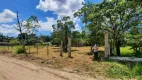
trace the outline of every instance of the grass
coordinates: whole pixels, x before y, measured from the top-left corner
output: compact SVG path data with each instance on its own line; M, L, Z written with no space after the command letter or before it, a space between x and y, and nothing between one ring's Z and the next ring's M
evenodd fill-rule
M136 52L132 49L130 48L132 47L128 46L126 47L122 47L120 48L121 52L121 55L125 57L135 57L142 58L142 52Z
M126 46L128 47L122 47L120 48L121 54L122 56L133 57L134 57L134 53L133 48L132 50L130 46Z
M111 77L116 78L120 78L125 80L126 79L132 79L141 80L142 78L142 63L138 63L132 62L134 63L130 62L110 62L110 66L111 65L107 70L107 76L113 78Z

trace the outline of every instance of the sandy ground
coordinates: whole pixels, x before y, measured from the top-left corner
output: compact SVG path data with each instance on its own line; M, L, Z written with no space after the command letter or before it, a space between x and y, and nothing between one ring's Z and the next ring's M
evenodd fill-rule
M0 55L0 80L104 80L100 78L95 79L88 76L83 76L72 73L68 73L66 72L53 69L47 68L48 67L43 67L36 65L33 64L25 61L19 60L12 58L11 58L4 56Z

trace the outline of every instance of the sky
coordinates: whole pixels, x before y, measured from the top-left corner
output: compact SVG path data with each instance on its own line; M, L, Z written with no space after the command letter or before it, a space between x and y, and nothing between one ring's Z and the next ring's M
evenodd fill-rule
M32 15L38 16L37 17L39 21L39 25L41 26L38 30L37 34L40 35L49 35L51 34L53 29L52 30L52 25L57 23L56 22L57 20L62 18L64 16L70 16L73 21L75 25L75 30L81 31L83 24L79 18L74 18L73 16L73 12L79 10L82 6L83 8L82 2L87 3L88 1L93 3L95 4L99 3L104 0L1 0L0 5L0 33L1 33L6 36L15 37L20 33L13 27L16 26L17 21L16 18L16 12L18 11L21 23L27 19Z

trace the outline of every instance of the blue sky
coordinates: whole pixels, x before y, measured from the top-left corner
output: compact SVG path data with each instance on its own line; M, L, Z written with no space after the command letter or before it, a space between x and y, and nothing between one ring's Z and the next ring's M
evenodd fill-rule
M85 3L89 1L93 3L98 3L102 1L103 0L1 0L0 5L0 33L1 33L8 36L17 36L18 32L12 27L15 26L16 26L16 11L18 11L19 12L20 20L23 21L25 20L32 15L36 15L38 17L39 23L41 27L41 29L39 29L37 34L40 35L40 34L49 35L52 31L52 24L55 24L57 19L61 19L64 16L70 16L74 22L76 27L76 30L81 30L82 23L81 22L78 18L73 19L73 15L72 11L74 10L76 11L82 7L82 2L86 2Z

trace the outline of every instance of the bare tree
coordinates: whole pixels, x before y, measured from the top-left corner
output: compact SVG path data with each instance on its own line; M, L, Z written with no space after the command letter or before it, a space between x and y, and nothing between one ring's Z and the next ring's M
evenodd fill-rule
M25 47L25 40L22 35L23 35L24 31L26 28L26 26L23 26L19 19L19 15L17 10L17 26L14 26L15 29L19 32L21 36L20 37L20 42L24 51L26 52Z

